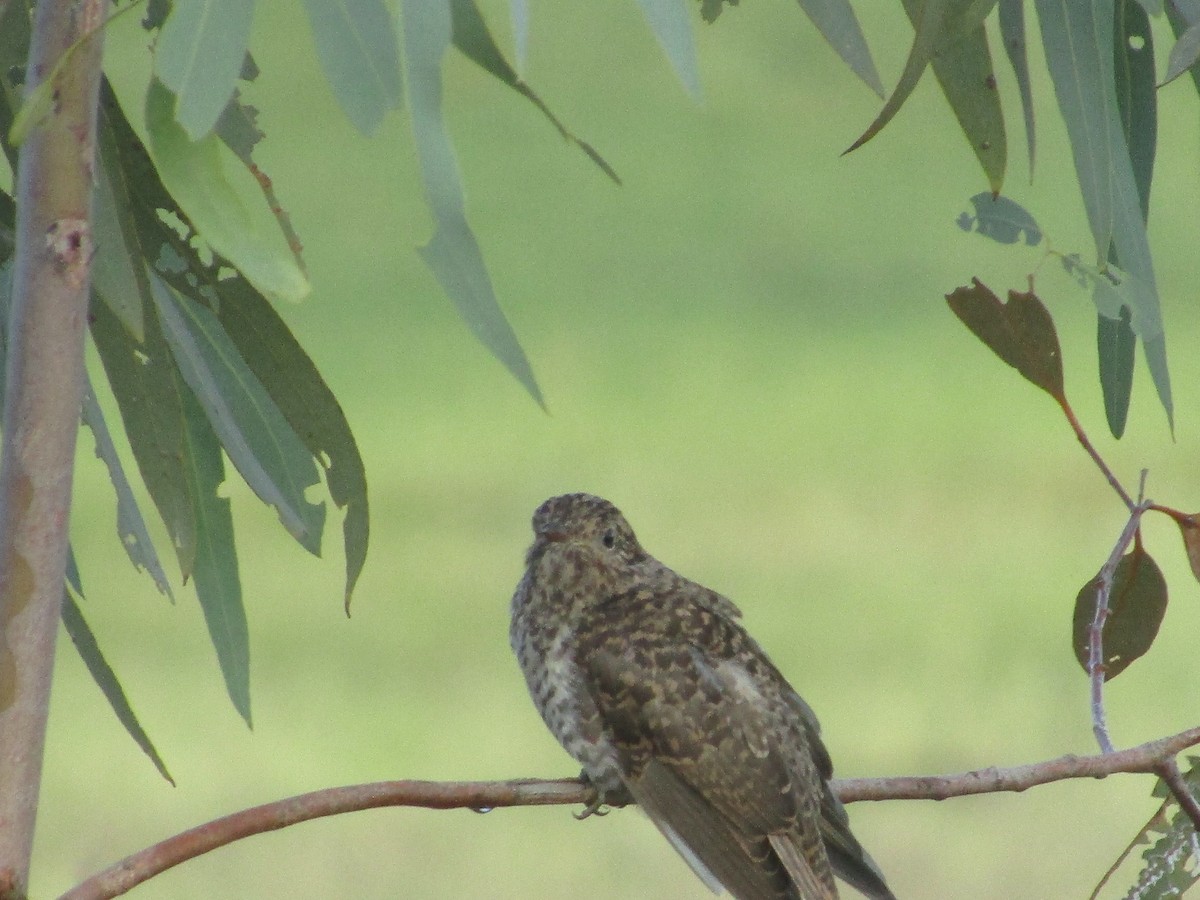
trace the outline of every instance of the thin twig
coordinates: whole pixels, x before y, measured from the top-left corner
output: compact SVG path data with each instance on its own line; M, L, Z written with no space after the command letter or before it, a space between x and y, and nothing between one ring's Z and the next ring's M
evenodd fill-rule
M1106 675L1103 645L1103 629L1110 611L1110 602L1115 572L1129 544L1137 534L1142 515L1152 504L1142 498L1146 474L1143 469L1138 503L1132 507L1129 518L1111 553L1099 573L1093 620L1088 629L1089 644L1088 671L1090 682L1091 712L1094 734L1102 752L1113 753L1114 748L1108 731L1103 699L1103 692Z
M1058 398L1061 407L1078 440L1100 470L1112 488L1116 492L1128 509L1132 512L1136 504L1094 447L1065 398Z
M577 780L521 780L500 782L454 782L394 781L326 789L247 809L193 828L134 854L72 888L59 900L105 900L119 895L168 868L240 839L324 816L386 806L413 806L438 809L463 808L484 811L501 807L541 805L589 804L596 800L594 790ZM992 792L1021 791L1042 784L1072 778L1102 778L1115 773L1146 773L1159 771L1163 761L1200 742L1200 726L1187 731L1119 752L1083 757L1068 755L1040 763L1005 769L992 768L952 775L840 780L833 782L834 791L844 802L896 799L940 799Z

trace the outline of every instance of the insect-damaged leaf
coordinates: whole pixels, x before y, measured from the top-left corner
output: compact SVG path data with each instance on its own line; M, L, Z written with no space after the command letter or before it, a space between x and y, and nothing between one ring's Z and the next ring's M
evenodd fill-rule
M1168 595L1166 582L1157 564L1139 545L1121 559L1115 570L1109 600L1109 611L1102 628L1103 663L1105 680L1110 680L1147 652L1156 637L1167 607ZM1076 658L1087 672L1090 652L1090 628L1095 618L1097 597L1102 581L1098 574L1084 586L1077 595L1073 619L1073 644Z
M946 297L951 309L969 329L1004 361L1018 370L1025 378L1044 390L1061 403L1065 403L1061 350L1051 316L1038 297L1031 292L1010 291L1007 303L1002 303L994 293L976 278L971 285L958 288Z

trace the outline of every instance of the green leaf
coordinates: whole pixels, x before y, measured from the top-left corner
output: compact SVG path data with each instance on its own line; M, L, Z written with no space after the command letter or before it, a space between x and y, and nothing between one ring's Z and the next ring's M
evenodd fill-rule
M686 0L637 0L654 35L667 56L678 77L691 97L698 102L703 98L694 41Z
M1097 340L1099 371L1107 423L1113 436L1119 439L1123 434L1126 423L1132 387L1133 370L1136 352L1136 337L1130 325L1129 306L1120 306L1120 318L1114 319L1101 314L1097 314Z
M102 126L114 133L114 145L120 149L122 167L129 172L134 217L143 254L158 261L157 273L179 292L213 309L246 363L314 457L325 467L329 492L335 502L347 509L343 524L346 549L347 599L362 569L369 535L369 517L362 461L341 408L309 358L266 299L239 274L223 271L218 263L203 262L185 234L181 236L165 220L186 219L166 191L142 145L136 139L107 85L102 92ZM249 160L257 132L253 127L253 109L231 102L218 128L219 132L231 112L238 111L234 149Z
M401 106L402 92L397 37L392 16L382 0L304 0L314 37L318 58L340 106L357 129L368 136L374 134L386 113Z
M1167 17L1177 42L1183 40L1185 34L1191 29L1200 25L1200 2L1191 1L1187 3L1175 2L1168 3L1166 7ZM1187 68L1197 92L1200 93L1200 66L1194 65ZM1193 39L1189 38L1189 42L1180 51L1180 56L1185 57L1190 54L1189 45ZM1168 73L1173 68L1171 60L1175 55L1174 47L1168 60ZM1195 38L1200 43L1200 34Z
M1099 260L1107 259L1111 248L1125 273L1121 279L1131 313L1130 324L1147 348L1147 360L1158 395L1173 428L1173 408L1158 294L1138 190L1122 127L1115 88L1113 45L1115 8L1112 0L1082 4L1056 0L1037 0L1046 55L1060 109L1068 128L1075 164ZM1093 299L1104 315L1104 299L1094 294Z
M211 131L230 98L243 65L254 15L254 0L174 0L170 14L164 23L155 46L155 73L177 98L175 117L191 140L199 140Z
M429 243L418 251L477 338L521 383L540 405L545 405L529 363L498 304L479 247L466 218L462 185L442 109L441 63L452 37L450 0L405 0L403 7L405 50L412 124L427 200L435 221L435 232Z
M963 211L957 221L960 227L967 232L973 230L1002 244L1015 244L1023 238L1026 245L1037 246L1042 241L1043 233L1039 225L1030 213L1014 201L1004 196L997 196L984 192L972 196L969 200L975 211L974 217Z
M1152 36L1146 12L1130 0L1118 0L1115 8L1114 57L1115 89L1123 134L1130 154L1143 223L1147 220L1157 134L1156 97ZM1129 306L1121 306L1119 319L1098 314L1097 333L1099 371L1107 422L1114 437L1120 438L1124 432L1131 395L1136 346L1136 336L1130 323ZM1115 266L1122 265L1115 244L1110 247L1108 261Z
M854 11L848 0L799 0L800 6L828 43L857 76L882 99L886 94Z
M97 168L93 218L97 248L92 268L93 288L110 308L134 338L140 341L143 337L142 307L149 290L141 260L142 254L133 220L129 187L115 147L112 128L98 127L99 163Z
M262 384L311 455L323 464L330 497L346 511L343 523L346 570L345 608L349 611L350 598L365 561L369 536L369 510L365 469L350 427L338 402L309 357L271 305L243 279L236 277L222 279L211 285L219 299L217 318L252 372ZM187 288L186 279L180 279L177 288Z
M115 447L89 379L82 404L82 420L92 431L96 442L95 455L105 463L115 490L117 501L117 531L123 547L137 571L145 569L152 577L159 591L174 602L174 597Z
M1114 35L1114 83L1122 134L1128 149L1143 222L1148 220L1150 194L1156 151L1157 129L1157 112L1153 37L1149 19L1144 9L1132 0L1118 0L1115 10Z
M174 785L174 781L149 737L138 720L115 673L105 658L92 631L86 622L79 607L68 590L64 590L62 618L67 632L93 679L99 687L122 725L138 746L149 758L165 780Z
M1162 84L1165 85L1194 67L1200 60L1200 23L1196 23L1185 30L1180 34L1171 49L1168 58L1168 63Z
M249 656L248 627L241 593L230 503L217 495L225 477L220 446L202 407L186 386L181 386L185 444L184 471L188 490L196 509L197 552L194 574L197 594L230 698L248 726L252 726L249 687Z
M1115 569L1109 600L1109 611L1102 627L1102 638L1104 677L1106 681L1114 678L1149 650L1159 630L1168 602L1167 585L1159 567L1138 542L1133 549L1122 558ZM1088 671L1090 652L1090 629L1094 621L1101 579L1099 574L1083 587L1077 595L1073 618L1073 644L1076 657L1084 671Z
M184 479L184 452L183 415L175 365L164 339L153 306L143 307L144 340L136 342L106 304L93 302L91 310L91 332L120 411L129 443L143 480L169 534L185 581L192 575L196 553L195 510Z
M946 298L952 310L971 331L1005 362L1016 369L1029 381L1047 392L1061 404L1066 404L1065 396L1061 352L1052 318L1038 297L1032 293L1009 292L1007 303L1001 303L998 297L978 279L973 279L972 286L958 288Z
M474 0L450 0L452 17L452 42L461 53L535 105L566 141L577 146L607 175L617 184L622 183L616 172L602 156L588 143L575 136L550 110L537 94L522 80L514 68L507 62L493 38Z
M303 298L309 291L308 282L294 260L290 249L278 231L256 221L226 178L220 139L211 133L196 143L191 141L171 116L171 93L155 80L146 94L146 122L157 171L172 196L186 212L192 224L213 249L237 268L258 288L269 295L294 300Z
M1031 85L1027 59L1027 42L1024 15L1024 0L999 0L999 25L1003 43L1017 82L1022 107L1026 136L1031 181L1035 165L1036 135Z
M311 455L246 364L212 312L189 298L175 294L156 274L151 277L151 286L164 335L181 374L204 409L227 454L248 484L263 501L275 508L284 527L306 549L318 556L325 513L324 504L310 503L305 497L306 490L320 481Z
M935 76L985 174L994 195L999 195L1003 185L1007 161L1007 139L994 70L984 26L980 24L975 30L937 52L931 61Z
M914 39L897 86L872 124L845 152L853 151L875 136L896 114L915 88L934 55L948 49L961 38L972 33L980 27L994 0L981 3L975 0L904 0L904 6L914 26Z

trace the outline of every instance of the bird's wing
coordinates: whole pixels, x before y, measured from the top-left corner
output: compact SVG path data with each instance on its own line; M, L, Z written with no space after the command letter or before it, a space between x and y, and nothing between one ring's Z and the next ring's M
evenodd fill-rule
M895 900L879 867L861 845L850 830L849 819L844 807L833 793L827 782L832 775L832 763L821 738L819 723L810 706L790 687L785 699L793 708L807 735L807 744L823 782L821 805L821 829L826 851L836 874L872 900Z
M746 637L740 628L724 617L701 610L698 633L708 635L686 643L631 642L594 641L586 662L602 716L621 755L630 792L686 859L695 859L740 899L793 898L820 900L837 897L833 879L819 836L819 791L822 785L807 755L805 771L795 771L795 757L776 745L780 720L732 653Z

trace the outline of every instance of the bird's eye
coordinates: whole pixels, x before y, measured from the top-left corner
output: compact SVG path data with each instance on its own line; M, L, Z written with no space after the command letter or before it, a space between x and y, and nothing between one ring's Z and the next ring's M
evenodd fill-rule
M610 530L605 532L602 541L606 548L613 548L615 543L615 537L613 532Z

